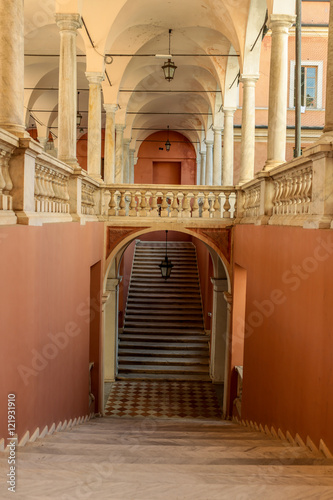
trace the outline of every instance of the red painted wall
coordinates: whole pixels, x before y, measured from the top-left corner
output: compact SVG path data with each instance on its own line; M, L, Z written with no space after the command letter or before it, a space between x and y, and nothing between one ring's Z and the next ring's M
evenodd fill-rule
M234 251L235 263L247 270L247 287L244 356L244 378L242 418L290 432L293 436L298 432L304 441L308 434L318 447L320 438L324 439L329 448L333 450L333 400L331 396L333 383L333 289L332 285L333 267L333 232L328 230L307 230L289 227L257 227L239 225L235 229Z
M196 155L194 147L186 137L177 132L170 131L169 136L171 147L168 153L165 148L165 143L167 139L167 131L160 131L149 136L141 145L138 154L138 161L134 170L134 179L135 183L148 184L156 183L153 173L153 162L166 162L165 168L168 169L168 162L181 162L181 185L196 185ZM163 150L158 149L163 147Z
M2 376L0 380L0 399L3 403L0 412L0 437L7 437L7 411L5 402L9 393L16 393L17 415L17 429L20 438L27 430L34 431L38 425L41 429L63 420L86 415L88 411L90 292L90 267L103 259L103 223L88 223L85 227L75 223L62 224L50 224L39 227L17 226L0 228L0 250L1 254L0 269L1 282L6 285L0 287L0 310L1 325L0 345ZM100 309L95 313L100 316Z

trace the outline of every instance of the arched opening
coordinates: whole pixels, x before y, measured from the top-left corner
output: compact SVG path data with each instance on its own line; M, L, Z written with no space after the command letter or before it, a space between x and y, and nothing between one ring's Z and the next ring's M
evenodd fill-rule
M223 394L230 394L227 390L229 377L229 358L228 354L229 338L229 329L231 324L228 297L230 293L230 277L226 263L221 251L220 252L193 231L181 228L170 232L170 242L186 242L194 247L196 255L200 279L200 288L202 300L202 309L204 321L204 328L209 344L209 367L207 367L207 380L211 381L218 390L218 394L223 405L223 414L226 415L227 401ZM158 227L157 231L149 230L138 230L122 240L112 252L109 258L107 272L105 276L104 311L104 380L108 383L112 383L119 378L119 361L118 352L119 340L118 335L123 333L124 318L132 268L133 256L137 242L154 242L158 246L165 238L165 232Z
M134 179L135 183L148 184L196 185L196 155L195 150L191 142L183 135L177 132L164 130L154 133L144 140L139 149L138 156L138 161L135 167ZM169 151L167 151L165 143L169 140L171 145Z

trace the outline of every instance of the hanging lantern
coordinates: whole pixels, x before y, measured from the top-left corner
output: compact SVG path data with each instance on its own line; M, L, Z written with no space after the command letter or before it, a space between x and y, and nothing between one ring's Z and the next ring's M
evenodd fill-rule
M171 145L171 143L169 139L169 125L167 128L168 132L167 133L167 140L165 144L166 150L166 151L170 151Z
M172 81L174 77L175 71L177 67L170 57L164 64L162 67L164 74L165 79L170 82L171 81ZM172 30L170 28L169 30L169 54L171 54L170 50L171 40L171 34Z
M159 266L161 271L162 278L166 279L165 280L165 281L170 277L172 269L174 266L171 261L171 260L168 259L167 252L167 235L168 231L166 229L166 254L164 259Z

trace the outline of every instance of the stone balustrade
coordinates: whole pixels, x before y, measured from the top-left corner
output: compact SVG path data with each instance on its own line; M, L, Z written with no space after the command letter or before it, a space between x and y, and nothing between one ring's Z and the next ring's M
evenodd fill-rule
M273 215L290 215L311 214L312 202L312 178L313 174L311 165L308 165L288 170L273 176L274 187L273 208Z
M259 216L260 212L260 207L261 191L260 182L259 182L252 186L244 192L244 207L243 205L244 213L244 218L255 218Z
M96 209L97 209L95 198L95 196L99 188L92 182L89 179L85 178L82 182L81 206L81 213L84 215L97 215Z
M162 187L158 185L124 185L114 185L109 187L111 195L109 213L109 217L142 217L165 218L196 218L233 219L235 215L236 189L231 187L189 186L170 185L167 187Z
M13 209L13 201L12 194L13 184L9 169L9 163L12 155L15 149L18 145L18 140L12 135L0 130L0 223L8 224L17 222Z
M40 213L68 214L70 213L70 209L68 185L70 176L73 172L72 168L60 162L46 154L43 154L36 158L35 171L34 198L35 196L35 212Z

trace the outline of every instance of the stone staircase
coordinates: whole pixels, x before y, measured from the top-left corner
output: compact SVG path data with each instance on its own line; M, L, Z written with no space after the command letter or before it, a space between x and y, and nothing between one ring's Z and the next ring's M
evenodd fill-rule
M119 337L118 360L118 380L130 379L143 380L147 379L209 381L209 353L208 338L205 334L199 278L195 247L192 243L172 242L168 244L168 256L174 265L170 278L166 282L161 276L159 266L165 255L165 244L157 242L138 242L135 250L123 330Z
M232 500L331 499L333 488L332 461L312 452L304 446L292 446L288 443L226 421L203 421L148 419L99 418L65 432L57 433L17 449L18 458L18 479L15 496L7 491L8 453L0 453L1 499L38 500L52 499L63 500L87 499L140 500Z

